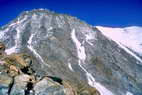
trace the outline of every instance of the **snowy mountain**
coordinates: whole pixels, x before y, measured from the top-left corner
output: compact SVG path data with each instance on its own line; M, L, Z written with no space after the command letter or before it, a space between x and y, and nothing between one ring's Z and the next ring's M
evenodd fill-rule
M76 86L77 89L82 88L82 89L78 95L84 95L80 93L84 91L83 89L88 89L88 87L92 87L98 90L101 95L142 95L142 66L141 45L142 41L140 36L142 33L138 33L142 29L139 27L131 27L120 29L122 28L110 28L98 26L94 27L85 23L85 22L81 21L74 17L62 14L58 14L50 11L44 10L33 10L31 11L24 12L13 21L6 25L1 28L0 33L0 41L4 43L7 47L6 52L7 54L16 53L20 53L22 52L27 53L32 56L36 60L32 66L33 70L35 71L37 76L41 77L47 75L57 76L64 80L65 80ZM85 95L97 95L89 93Z

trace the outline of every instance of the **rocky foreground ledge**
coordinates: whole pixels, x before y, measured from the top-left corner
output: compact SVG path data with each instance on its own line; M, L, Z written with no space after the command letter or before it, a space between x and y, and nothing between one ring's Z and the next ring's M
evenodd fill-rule
M13 53L9 55L8 55L4 52L5 50L5 46L4 44L0 42L0 95L100 95L98 91L94 88L91 87L86 84L82 85L76 85L76 86L69 82L55 76L50 76L46 75L42 77L38 77L35 72L31 67L31 65L34 65L32 57L26 54L22 53Z

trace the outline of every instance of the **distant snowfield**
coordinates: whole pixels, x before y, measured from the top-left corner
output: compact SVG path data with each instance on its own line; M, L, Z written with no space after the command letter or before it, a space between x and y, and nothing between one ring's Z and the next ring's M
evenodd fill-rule
M138 57L138 56L128 49L129 48L133 50L133 51L138 53L138 54L142 56L142 27L134 26L122 28L112 28L108 27L96 26L96 28L100 30L102 33L104 35L108 38L114 41L122 48L138 60L142 63L142 59Z

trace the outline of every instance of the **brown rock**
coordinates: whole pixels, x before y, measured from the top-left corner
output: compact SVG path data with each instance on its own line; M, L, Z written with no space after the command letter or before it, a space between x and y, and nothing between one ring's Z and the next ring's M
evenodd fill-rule
M68 94L66 95L100 95L100 94L96 89L96 88L91 87L87 84L83 84L83 83L79 85L73 85L73 83L70 83L66 81L64 81L63 84L65 88L69 89L69 91L67 89L67 92L73 91L72 92L74 93L70 94L72 93Z

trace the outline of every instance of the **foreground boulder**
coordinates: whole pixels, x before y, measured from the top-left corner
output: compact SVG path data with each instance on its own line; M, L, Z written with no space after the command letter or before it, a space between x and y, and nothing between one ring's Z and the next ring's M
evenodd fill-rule
M22 74L17 76L14 78L14 83L11 90L10 95L32 95L33 91L32 93L32 87L34 83L35 81L34 77L26 74ZM27 86L30 85L31 87Z
M49 77L46 77L44 78L40 81L37 83L36 84L34 88L35 92L36 95L46 95L48 93L50 95L77 95L73 93L72 89L66 88L62 85L53 81L54 80L47 78Z

